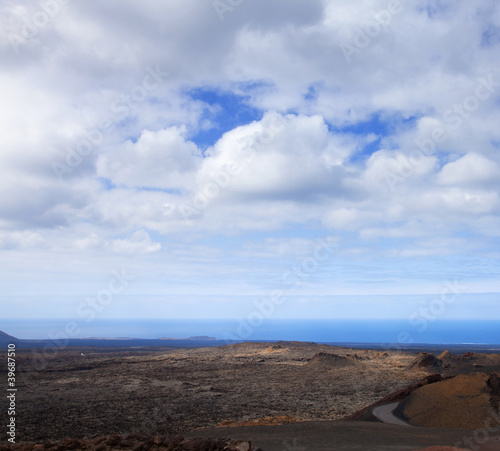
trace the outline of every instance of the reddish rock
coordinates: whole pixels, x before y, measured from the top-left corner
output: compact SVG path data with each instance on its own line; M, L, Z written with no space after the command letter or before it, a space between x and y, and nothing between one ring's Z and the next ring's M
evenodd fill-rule
M92 449L94 451L101 451L122 450L129 449L135 451L162 450L173 451L222 451L226 450L247 451L249 450L248 442L233 441L229 439L220 439L216 440L200 438L188 439L178 436L170 437L141 435L130 433L123 437L117 434L99 437L93 440L80 440L68 438L59 442L49 441L44 444L26 443L18 444L11 446L4 446L0 445L0 451L8 451L12 450L23 451L30 451L35 450L39 451L48 450L55 451L78 450ZM259 451L257 448L253 451Z
M62 446L67 450L74 450L81 449L82 447L82 445L79 440L72 439L68 438L69 439L64 440L61 446Z
M95 438L92 442L93 445L97 445L107 440L107 438L106 436L103 436Z
M485 443L481 444L481 445L478 450L479 451L499 451L500 449L500 436L498 437L491 438Z
M462 448L459 448L447 446L434 446L430 447L416 450L413 451L470 451Z
M122 437L117 434L111 434L111 436L105 442L107 446L113 447L118 445L121 443Z

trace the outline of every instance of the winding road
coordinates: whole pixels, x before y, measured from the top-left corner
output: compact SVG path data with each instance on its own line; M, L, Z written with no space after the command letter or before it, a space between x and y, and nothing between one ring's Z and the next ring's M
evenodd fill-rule
M393 413L399 402L384 405L373 408L373 415L383 422L385 423L399 425L407 426L411 426L410 424L396 417Z

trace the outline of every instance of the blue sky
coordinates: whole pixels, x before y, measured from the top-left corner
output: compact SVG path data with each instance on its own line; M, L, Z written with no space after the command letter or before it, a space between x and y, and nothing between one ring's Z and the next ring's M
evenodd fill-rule
M138 2L111 0L105 7L97 2L58 4L50 16L35 2L4 1L0 7L0 92L2 96L0 162L4 173L0 181L0 318L79 318L86 298L99 298L93 313L100 318L250 317L258 299L285 299L270 316L277 318L410 318L452 286L459 287L438 319L500 319L500 152L500 69L500 8L496 0L335 1L251 0L218 12L210 1L184 0ZM35 25L40 14L47 14L47 23Z
M193 89L185 94L191 101L199 101L206 108L201 120L207 122L207 126L196 130L190 138L200 148L205 149L213 145L222 137L224 133L228 132L235 128L261 119L263 113L258 109L249 104L249 96L245 96L231 91L223 91L216 88L205 87Z

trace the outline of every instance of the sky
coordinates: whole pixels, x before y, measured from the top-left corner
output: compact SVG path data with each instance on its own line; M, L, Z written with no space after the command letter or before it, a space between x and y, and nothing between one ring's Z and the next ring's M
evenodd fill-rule
M0 318L160 318L249 317L257 311L271 318L411 318L428 315L441 319L500 319L500 9L498 0L306 0L153 0L135 1L3 0L0 5L0 168Z

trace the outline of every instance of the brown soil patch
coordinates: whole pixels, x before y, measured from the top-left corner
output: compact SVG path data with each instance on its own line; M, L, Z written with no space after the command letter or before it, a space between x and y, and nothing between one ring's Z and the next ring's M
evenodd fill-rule
M412 392L404 408L404 415L409 419L410 423L421 426L446 428L467 429L485 428L490 427L494 417L492 416L491 391L488 385L489 376L482 373L472 373L468 374L462 374L450 379L421 387Z
M284 416L270 417L266 417L250 421L238 422L231 420L225 420L218 424L217 423L217 427L239 427L256 426L260 426L279 425L297 422L298 420L294 417L283 415Z
M469 451L462 448L451 447L447 446L433 446L431 447L424 448L417 450L413 450L416 451Z
M287 351L288 349L278 344L279 345L274 345L269 347L263 351L265 354L274 353L282 353Z

